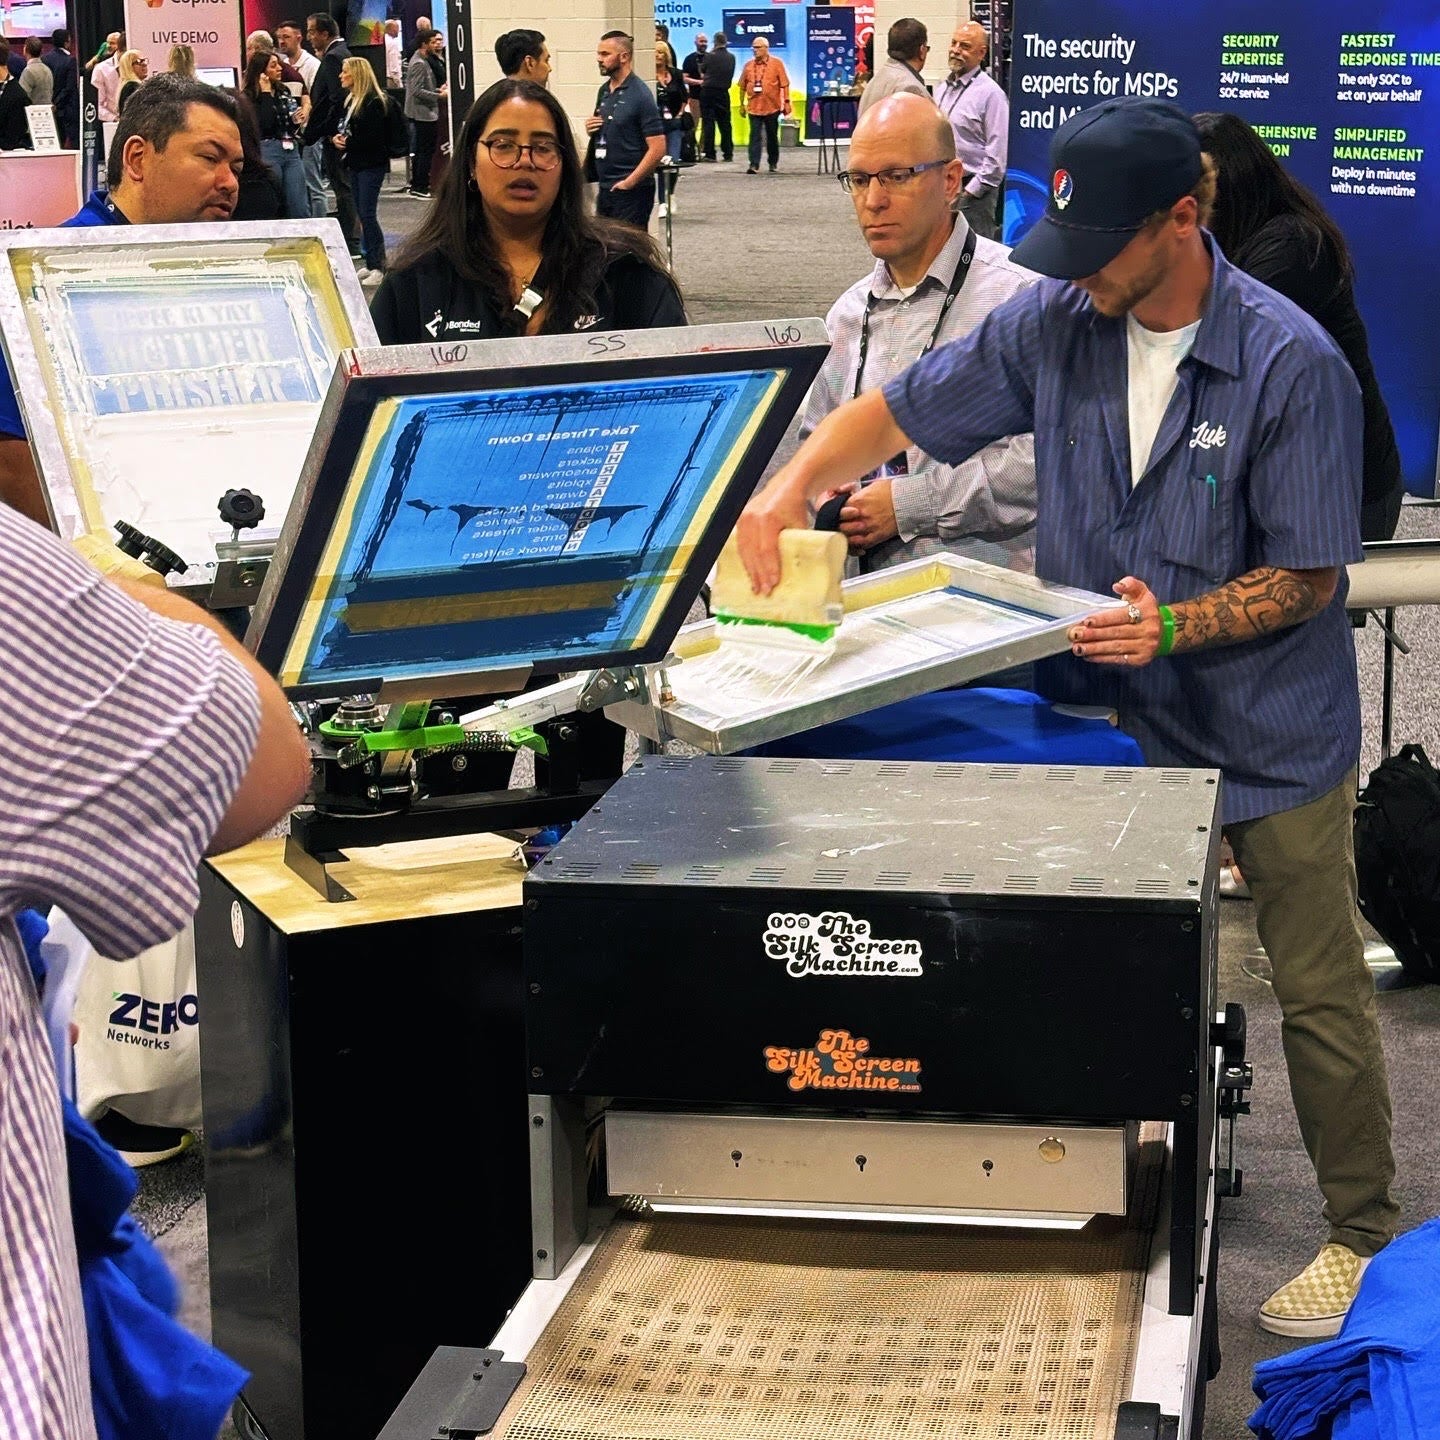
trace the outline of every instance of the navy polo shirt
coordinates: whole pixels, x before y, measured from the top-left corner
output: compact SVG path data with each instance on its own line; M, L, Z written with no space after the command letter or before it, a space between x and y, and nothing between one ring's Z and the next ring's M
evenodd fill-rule
M937 349L883 388L890 410L912 442L949 465L958 463L1000 437L1034 431L1038 497L1036 572L1045 579L1106 594L1126 574L1145 581L1163 604L1189 600L1262 565L1301 569L1342 566L1362 559L1358 520L1362 471L1362 412L1358 386L1342 354L1320 327L1293 304L1229 264L1209 236L1213 278L1201 323L1157 435L1148 470L1132 489L1128 425L1128 358L1125 321L1098 315L1083 292L1065 282L1044 280L997 308L969 336ZM1353 636L1343 607L1348 583L1343 570L1332 602L1310 621L1242 643L1165 657L1137 670L1098 666L1066 654L1046 663L1042 686L1053 699L1114 707L1152 765L1219 766L1225 777L1223 812L1226 823L1278 813L1312 801L1337 785L1359 760L1360 714Z
M607 189L630 175L647 153L646 138L664 134L664 122L650 87L632 72L620 86L612 90L608 84L602 87L597 107L603 123L596 137L596 172L601 187ZM605 156L601 160L598 151L605 148Z
M20 415L15 389L4 356L0 353L0 435L23 439L28 438ZM62 224L61 228L81 228L129 223L125 216L115 209L103 193L98 191L93 191L80 211L73 217Z

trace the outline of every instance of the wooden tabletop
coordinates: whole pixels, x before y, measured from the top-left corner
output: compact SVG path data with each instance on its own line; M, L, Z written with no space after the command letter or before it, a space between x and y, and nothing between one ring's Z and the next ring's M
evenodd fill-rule
M265 915L285 935L429 916L520 906L525 867L516 842L490 833L345 850L346 859L330 867L336 879L356 897L353 901L329 903L284 863L284 839L262 839L205 863Z

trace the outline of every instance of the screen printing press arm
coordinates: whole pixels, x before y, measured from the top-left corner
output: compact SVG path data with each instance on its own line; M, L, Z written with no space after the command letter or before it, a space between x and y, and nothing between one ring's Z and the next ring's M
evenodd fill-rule
M530 731L544 722L579 712L590 713L624 701L647 702L651 694L650 672L658 674L662 699L668 687L667 666L680 662L673 656L655 666L621 666L581 672L544 687L496 702L460 717L459 726L468 734L497 733L512 736Z

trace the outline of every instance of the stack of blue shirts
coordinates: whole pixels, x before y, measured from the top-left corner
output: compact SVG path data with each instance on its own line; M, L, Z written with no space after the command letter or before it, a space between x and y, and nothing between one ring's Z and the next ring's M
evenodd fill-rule
M1312 1435L1337 1440L1415 1440L1440 1434L1440 1237L1440 1219L1434 1219L1396 1240L1371 1262L1338 1337L1256 1365L1254 1388L1262 1402L1247 1424L1263 1440L1301 1440Z

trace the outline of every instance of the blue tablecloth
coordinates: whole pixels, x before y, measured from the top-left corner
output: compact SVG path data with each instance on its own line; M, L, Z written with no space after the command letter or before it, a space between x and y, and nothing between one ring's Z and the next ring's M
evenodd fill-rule
M1059 713L1044 698L1026 691L966 687L923 695L756 747L749 754L762 757L1088 765L1136 767L1145 763L1137 742L1103 718L1084 718Z

